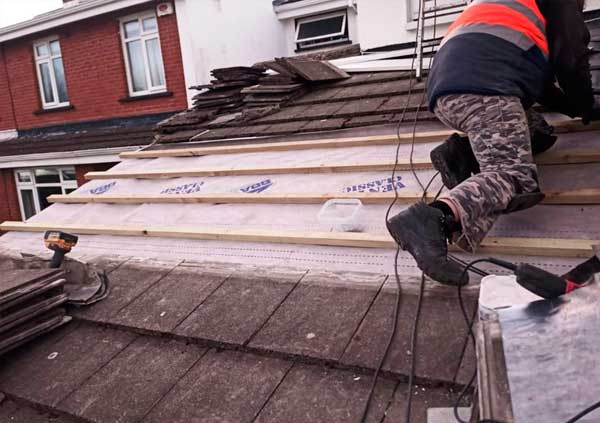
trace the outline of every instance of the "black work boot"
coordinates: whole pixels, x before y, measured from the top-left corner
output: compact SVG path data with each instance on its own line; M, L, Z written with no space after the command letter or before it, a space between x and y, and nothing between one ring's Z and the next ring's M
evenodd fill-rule
M468 178L472 175L480 172L479 165L471 148L470 143L467 137L462 137L455 133L440 145L431 151L430 156L434 168L439 171L444 184L448 189L452 189Z
M441 210L427 205L423 202L419 202L393 217L387 223L388 231L403 250L408 251L415 259L420 269L429 277L441 283L449 285L465 285L468 281L468 275L463 272L463 268L458 263L449 260L447 256L448 250L446 222L446 217Z
M558 138L556 135L549 134L536 130L531 138L532 153L534 156L544 152L551 148L556 142Z

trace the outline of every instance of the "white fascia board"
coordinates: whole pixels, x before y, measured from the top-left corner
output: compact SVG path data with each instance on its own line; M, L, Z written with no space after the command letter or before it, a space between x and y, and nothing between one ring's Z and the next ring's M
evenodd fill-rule
M390 51L390 52L371 53L367 53L362 55L338 59L331 60L330 63L338 67L358 63L363 63L394 58L394 57L409 56L414 54L415 50L414 48L409 48L407 49Z
M133 6L150 2L152 0L91 0L77 5L59 9L23 22L0 29L0 42L11 40L74 22Z
M278 19L282 20L318 14L330 11L348 8L353 6L354 2L353 0L306 0L298 2L273 7Z
M391 60L386 60L372 61L364 63L355 63L338 66L341 69L347 72L372 72L395 71L413 70L413 59L393 59ZM429 69L429 60L424 60L423 69Z
M15 129L11 129L7 130L1 130L0 133L0 142L14 139L18 137L18 131Z
M141 146L132 146L128 147L108 148L104 149L86 150L71 152L49 153L44 153L24 155L6 156L0 157L0 169L7 169L28 167L51 166L76 165L86 164L103 163L120 162L119 154L123 152L140 150Z

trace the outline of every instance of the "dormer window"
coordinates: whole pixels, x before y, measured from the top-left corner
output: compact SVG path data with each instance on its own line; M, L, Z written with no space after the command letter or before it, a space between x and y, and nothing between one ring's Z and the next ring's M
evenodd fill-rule
M302 18L296 20L296 40L297 49L300 50L324 46L349 41L347 15L346 11L337 12Z

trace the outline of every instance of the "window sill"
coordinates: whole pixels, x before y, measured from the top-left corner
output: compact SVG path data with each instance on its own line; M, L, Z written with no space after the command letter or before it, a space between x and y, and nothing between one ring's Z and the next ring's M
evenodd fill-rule
M136 96L130 96L119 99L119 102L124 103L151 99L169 97L173 96L173 92L169 91L163 91L165 92L161 92L148 94Z
M60 112L61 112L73 110L76 108L72 105L65 105L67 106L53 107L55 108L40 109L33 112L34 115L41 115L49 113Z
M338 42L333 43L329 44L317 45L309 47L299 48L297 47L294 51L294 53L303 53L313 51L321 50L325 50L330 48L339 47L344 45L348 45L352 44L352 40L346 39L348 40L341 40Z
M437 18L436 23L438 25L442 25L449 24L453 23L456 19L460 13L456 13L451 15L443 16ZM418 23L416 19L408 22L407 23L406 29L410 31L414 31L417 29ZM432 19L427 19L423 27L430 28L434 26ZM444 34L442 32L440 35Z

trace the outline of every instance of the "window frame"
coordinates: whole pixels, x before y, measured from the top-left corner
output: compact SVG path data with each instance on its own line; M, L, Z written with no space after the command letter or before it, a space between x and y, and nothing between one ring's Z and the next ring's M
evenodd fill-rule
M24 221L28 219L25 212L24 203L21 191L24 190L31 190L33 193L33 200L35 212L31 217L35 216L41 212L39 196L38 193L37 188L51 187L60 187L62 194L67 194L67 190L76 190L78 186L77 180L64 180L63 175L63 171L66 170L72 171L76 176L76 166L48 166L46 167L24 168L19 168L14 170L14 174L17 193L22 220ZM35 170L39 169L48 169L57 170L59 174L59 182L47 183L38 183L35 179ZM19 173L23 172L27 172L30 177L30 182L23 182L19 181Z
M295 22L296 28L294 41L298 49L315 48L331 44L335 44L348 41L350 39L349 35L348 20L348 10L339 10L330 13L320 14L296 19ZM336 17L340 17L341 15L343 18L342 24L340 32L301 39L299 39L300 28L302 24L309 23ZM300 44L312 41L324 40L328 38L335 37L344 36L347 32L349 37L329 41L317 42L308 46L303 46Z
M60 44L60 39L57 35L37 40L33 44L33 55L40 94L43 110L65 107L70 106L70 100L60 102L58 91L58 86L56 80L56 73L54 68L53 59L60 58L62 62L62 47ZM46 101L42 76L40 69L40 64L47 63L50 70L50 82L53 96L56 101L50 102ZM37 46L45 45L48 51L48 56L39 59L37 52ZM49 44L55 41L59 43L60 53L55 55L52 54ZM65 75L65 85L68 98L68 88L67 84L66 71L64 71ZM63 71L64 69L64 60L63 62Z
M457 14L461 13L469 4L469 0L438 0L448 4L441 4L436 6L439 11L438 15L438 24L448 23L444 18L448 17L452 17L449 22L453 22ZM419 10L419 0L411 0L407 2L409 11L407 12L408 22L416 22L419 18L418 14ZM426 9L433 10L433 6L430 6ZM429 22L426 26L433 26Z
M158 93L167 92L167 83L160 36L160 32L158 22L158 17L153 9L143 12L134 14L119 18L119 32L123 54L128 86L128 92L130 97L144 96ZM136 40L140 40L142 48L144 63L144 72L146 79L147 89L142 91L134 91L129 56L127 49L127 43ZM159 86L152 86L152 81L149 61L146 46L146 41L155 38L158 40L158 47L161 59L163 80L163 84ZM124 24L134 20L138 20L140 28L140 34L138 37L126 39ZM156 20L156 32L143 33L143 19L153 16Z

